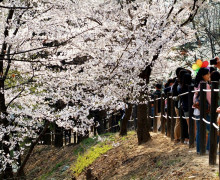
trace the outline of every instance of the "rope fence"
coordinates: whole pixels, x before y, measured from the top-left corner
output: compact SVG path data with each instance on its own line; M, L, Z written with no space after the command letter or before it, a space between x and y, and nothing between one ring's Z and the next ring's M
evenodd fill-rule
M190 93L188 92L184 92L186 93L182 93L177 96L169 96L168 98L171 99L176 99L178 97L185 96L183 95L187 95ZM151 99L149 99L149 102L154 102L156 100L157 100L157 101L162 99L167 100L167 98L164 98L160 97L161 98L156 98L155 100ZM210 89L202 89L203 92L212 92L212 90ZM204 118L202 119L205 123L210 125L210 122L209 122ZM192 91L191 92L191 93L200 92L200 90L194 90ZM153 119L154 118L160 117L162 116L148 116ZM220 90L218 89L213 89L214 92L220 92ZM171 118L178 119L181 117L173 117L169 116L170 120ZM191 118L196 121L200 120L201 119L197 119L193 117ZM189 119L189 117L186 117L182 116L183 119ZM163 115L164 118L167 118L167 116ZM214 127L217 129L220 129L215 126Z
M159 100L161 104L161 113L158 117L158 108L155 109L154 115L148 114L149 120L153 118L153 128L158 124L156 118L161 117L161 133L166 133L167 136L171 138L172 142L174 139L174 131L175 123L176 119L180 119L180 122L187 120L188 124L189 142L189 148L195 148L195 126L199 124L200 131L198 131L200 139L197 139L196 141L199 142L200 150L199 155L206 155L206 126L210 126L209 134L210 136L209 159L209 165L216 165L217 153L217 135L220 129L217 123L217 118L218 114L217 114L216 110L218 106L218 99L219 99L218 95L220 91L219 88L219 82L211 82L211 89L206 89L206 83L200 83L200 89L194 90L194 86L188 86L188 91L182 93L175 96L174 97L172 93L168 93L166 97L163 93L160 98L154 96L154 100L150 100L149 102L154 104L154 109L156 103L157 106ZM184 98L188 98L188 110L189 116L183 116L184 113L182 107L178 105L178 110L180 114L176 114L175 109L177 110L175 105L178 101L182 102ZM199 109L200 115L197 116L193 115L194 109L197 109L193 105L193 101L194 93L199 94ZM207 104L208 102L207 97L207 93L211 93L211 101L210 108L209 110ZM183 127L181 122L181 142L184 143ZM159 130L154 128L153 131L156 132ZM219 173L220 171L220 161L219 163ZM165 103L166 105L166 113L165 110Z

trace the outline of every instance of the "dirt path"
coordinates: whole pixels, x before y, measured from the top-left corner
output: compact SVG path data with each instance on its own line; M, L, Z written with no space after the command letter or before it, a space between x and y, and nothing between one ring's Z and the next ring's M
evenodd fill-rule
M141 179L152 180L161 179L165 180L184 179L199 179L197 180L206 179L219 179L217 176L218 169L218 165L212 166L208 166L208 155L202 156L197 155L195 149L189 149L187 145L181 144L176 145L167 137L159 133L151 133L152 139L151 141L141 146L137 146L137 138L135 134L128 136L126 140L121 140L118 145L120 146L114 148L96 160L89 168L92 169L92 174L94 179L107 179L105 180L114 179L120 179L124 180L135 179ZM85 179L85 174L82 175L76 179Z

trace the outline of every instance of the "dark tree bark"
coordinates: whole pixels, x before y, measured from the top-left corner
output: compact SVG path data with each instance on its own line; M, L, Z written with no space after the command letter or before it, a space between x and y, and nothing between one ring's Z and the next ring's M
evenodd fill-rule
M97 116L97 120L99 124L98 128L97 126L97 131L99 135L104 133L105 131L104 121L106 117L106 111L104 110L100 110L102 111L98 111Z
M137 105L136 104L133 106L132 115L134 122L134 129L137 130Z
M47 129L44 136L42 138L43 144L46 145L51 145L52 141L51 140L51 136L50 132L51 132L50 128L47 128ZM45 124L46 124L46 123L45 122Z
M130 119L132 111L132 104L128 104L128 107L125 111L125 115L121 122L120 131L120 136L124 136L127 135L127 128L128 120Z
M6 43L4 42L3 42L0 55L0 113L7 115L7 108L5 103L4 88L4 82L5 80L3 74L4 76L4 69L3 60L5 56L7 48L8 48L7 54L11 53L10 52L11 46L8 47ZM5 154L10 154L9 146L3 143L3 141L9 142L10 140L10 136L7 134L6 133L3 137L1 142L0 143L1 147L0 148L1 151L2 149ZM13 177L13 173L11 165L8 163L7 162L6 168L2 174L0 175L0 179L5 179ZM14 10L12 9L10 9L8 14L7 21L8 25L13 16L14 12ZM3 126L7 127L9 123L7 119L5 118L1 118L0 121L0 125L5 125ZM7 37L9 34L9 30L7 25L4 31L4 37ZM9 59L8 61L9 65L7 66L10 66L10 56L8 57ZM0 164L0 168L2 166L1 162Z
M146 114L147 109L147 105L145 104L139 104L137 110L137 118L138 116L137 125L137 131L138 141L138 145L139 145L148 141L151 139L149 131L149 126L147 122L148 122L147 113Z
M114 125L112 125L113 123L112 116L114 115L111 115L108 120L108 132L112 132L111 131L112 128L110 128Z
M62 147L63 145L63 129L62 128L57 126L57 124L55 124L55 133L54 146L57 147Z
M29 159L32 152L34 148L38 143L46 132L50 123L49 122L48 120L45 125L43 130L42 130L40 134L36 140L32 142L27 154L24 159L19 169L18 168L17 176L18 178L22 176L24 176L24 168L28 160Z
M91 110L90 112L90 116L93 117L94 117L95 126L93 130L94 130L94 134L96 135L96 130L98 133L99 134L103 134L105 131L105 122L104 122L106 118L106 114L107 115L105 110ZM96 125L99 124L98 126Z
M146 142L151 139L150 137L148 121L147 114L147 105L145 104L139 104L137 108L137 129L138 143L139 145ZM147 85L149 82L150 76L152 69L152 63L145 68L140 75L140 77L144 79ZM145 100L143 97L140 97L141 102ZM157 59L158 58L158 54L157 56L154 56L153 59ZM142 92L141 95L142 96L146 93Z

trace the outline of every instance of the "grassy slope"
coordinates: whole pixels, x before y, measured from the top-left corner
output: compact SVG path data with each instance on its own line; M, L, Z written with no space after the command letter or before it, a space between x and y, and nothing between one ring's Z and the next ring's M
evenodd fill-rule
M140 146L137 146L137 138L135 132L129 132L128 136L124 137L119 137L118 134L108 134L104 135L100 138L91 138L84 140L81 144L74 146L68 146L59 149L45 146L39 146L35 151L34 155L28 165L27 171L29 175L28 179L33 179L34 176L37 179L65 179L72 179L72 177L77 177L77 179L85 179L87 169L92 169L92 177L100 179L159 179L188 179L189 177L193 179L217 179L218 165L212 167L208 166L208 156L203 156L203 157L196 155L195 149L190 149L185 145L176 145L168 138L160 134L151 133L152 137L152 141Z

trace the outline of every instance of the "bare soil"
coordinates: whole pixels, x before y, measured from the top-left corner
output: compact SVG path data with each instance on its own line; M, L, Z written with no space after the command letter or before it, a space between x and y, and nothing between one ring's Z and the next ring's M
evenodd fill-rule
M185 144L175 144L167 137L159 133L151 133L152 140L142 145L138 146L136 134L129 135L125 138L118 138L118 142L113 144L115 147L99 158L91 165L78 177L75 179L86 179L86 173L89 168L92 172L92 179L115 180L131 180L138 179L154 180L158 179L162 180L197 179L199 180L204 179L219 179L218 175L218 159L217 161L217 165L213 166L209 166L208 159L208 155L202 156L196 154L195 148L191 149ZM73 164L76 158L73 153L73 149L77 147L70 146L58 149L54 148L41 146L37 148L28 165L26 171L28 174L28 179L44 179L42 175L47 173L46 179L73 179L71 170L65 170L65 168Z

